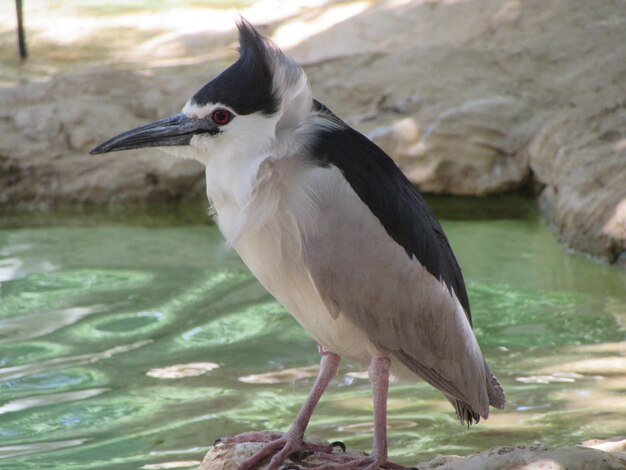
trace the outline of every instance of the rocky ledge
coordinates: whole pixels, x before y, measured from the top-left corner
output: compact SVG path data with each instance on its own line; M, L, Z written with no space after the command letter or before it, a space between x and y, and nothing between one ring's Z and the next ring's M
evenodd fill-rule
M304 65L317 98L385 148L417 186L426 192L472 195L498 194L523 189L533 191L547 217L568 247L611 262L626 263L626 17L622 2L611 0L470 0L462 2L381 0L373 2L306 2L283 19L261 20L252 11L244 13ZM49 207L60 203L97 204L203 199L203 171L195 162L175 161L155 151L89 157L86 152L101 140L145 121L177 112L192 93L233 59L234 30L169 33L140 43L136 57L160 57L172 50L172 57L189 57L203 44L215 46L210 60L197 60L195 65L125 67L97 66L81 73L61 75L47 81L0 88L0 204L9 207ZM255 11L274 11L260 6Z
M626 468L626 438L621 437L608 440L593 440L574 446L551 448L543 444L497 447L464 457L456 456L438 456L429 461L415 464L417 470L503 470L622 470ZM219 445L209 450L198 470L233 470L263 445L255 443L248 443L232 446ZM332 463L312 456L295 461L289 460L285 462L285 468L298 465L304 468L311 466Z

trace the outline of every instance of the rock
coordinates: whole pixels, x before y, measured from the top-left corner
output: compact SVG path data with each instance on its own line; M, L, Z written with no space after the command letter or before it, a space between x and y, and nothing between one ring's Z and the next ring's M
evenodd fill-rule
M435 469L440 470L588 470L622 470L626 468L626 438L618 438L606 446L606 441L589 441L581 445L556 448L550 448L542 444L535 444L528 446L504 446L498 447L465 457L439 457L418 465L419 470ZM606 450L601 448L604 444Z
M610 101L597 103L574 111L565 111L558 113L542 127L529 146L530 167L542 189L540 193L540 206L549 219L557 228L566 243L578 250L615 263L626 251L626 106L620 102Z
M369 136L393 157L410 179L426 192L459 194L464 195L482 195L512 191L525 184L530 175L526 146L535 133L538 123L528 105L516 98L505 96L493 96L468 101L445 111L420 134L416 119L406 118L395 123L388 128L378 129Z
M198 470L236 470L238 465L242 463L263 447L264 443L257 443L249 442L233 445L223 445L219 444L213 447L205 456ZM284 461L285 466L293 465L314 466L319 466L328 463L332 463L331 461L316 457L315 455L309 455L297 460L291 458ZM310 438L308 442L328 445L328 442L317 438ZM364 454L347 447L346 452ZM341 453L341 451L338 447L335 451Z
M0 119L0 204L11 207L40 208L63 204L109 204L133 202L138 203L179 200L200 200L204 195L203 167L196 162L172 159L158 150L131 151L123 155L88 156L88 150L118 131L122 131L163 115L175 113L179 105L174 98L167 104L168 89L158 80L132 72L110 71L56 78L39 85L33 84L0 91L0 105L6 113Z
M456 456L438 456L428 461L417 464L416 468L423 470L433 469L442 470L588 470L622 470L626 468L626 438L621 437L607 440L595 440L587 441L580 445L556 448L550 448L540 443L527 446L501 446L464 457ZM233 446L219 445L211 449L206 455L198 470L234 470L239 464L249 457L263 445L258 443L246 443ZM325 464L329 462L308 457L302 460L302 466ZM285 465L297 463L286 460Z

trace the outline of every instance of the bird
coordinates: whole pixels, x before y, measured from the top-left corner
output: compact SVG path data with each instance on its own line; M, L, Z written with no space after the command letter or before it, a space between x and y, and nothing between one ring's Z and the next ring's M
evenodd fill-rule
M233 248L257 279L316 341L321 358L318 375L294 422L286 432L262 431L221 438L220 443L261 442L261 448L238 467L242 470L257 468L277 469L292 453L314 452L330 460L323 468L350 469L405 468L388 460L387 401L390 377L412 381L424 380L442 392L452 405L460 422L469 425L489 416L490 407L505 408L505 392L485 361L473 331L469 299L461 270L440 223L417 189L384 151L315 99L303 68L242 17L238 20L239 58L195 93L179 113L124 132L93 148L92 155L129 149L156 147L177 158L195 159L205 166L206 192L216 222L228 245ZM374 436L371 454L333 452L333 447L305 440L304 432L320 399L337 372L342 357L365 366L372 386Z

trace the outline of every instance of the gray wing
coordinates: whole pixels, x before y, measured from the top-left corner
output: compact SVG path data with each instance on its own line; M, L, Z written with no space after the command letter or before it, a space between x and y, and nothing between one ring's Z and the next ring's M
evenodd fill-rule
M488 415L489 401L486 376L487 370L468 318L453 290L449 290L444 282L436 278L389 236L379 221L359 198L336 167L326 168L337 184L320 192L319 211L315 230L308 230L303 245L305 258L311 277L325 303L332 306L330 310L346 316L359 328L365 331L374 344L408 369L444 392L447 396L470 406L473 411L484 417Z
M377 218L391 238L403 248L409 257L415 257L431 274L445 283L450 290L455 292L471 324L471 315L469 302L460 268L441 226L421 195L387 154L366 137L348 126L321 103L315 101L315 109L332 125L321 128L308 145L310 149L310 159L324 166L333 165L340 169L346 180L357 195Z

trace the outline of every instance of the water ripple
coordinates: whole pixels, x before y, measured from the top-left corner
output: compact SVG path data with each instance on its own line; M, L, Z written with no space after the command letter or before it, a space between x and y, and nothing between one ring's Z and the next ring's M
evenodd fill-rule
M97 389L91 389L53 394L49 394L40 396L20 399L11 401L0 407L0 414L4 414L28 409L38 407L87 399L102 394L110 389L105 388L101 388Z
M0 320L0 344L7 342L15 342L40 337L77 322L84 317L92 314L107 311L110 307L106 305L90 305L92 306L74 307L59 310L45 311L35 314L16 317ZM44 316L46 321L41 321Z
M0 447L0 459L6 459L36 453L47 452L64 448L81 445L88 441L88 439L78 439L59 441L54 441L17 445L6 446Z
M117 346L98 353L93 353L71 356L65 356L34 363L0 369L0 380L9 380L22 377L26 375L48 370L52 368L62 368L88 364L92 364L111 357L117 354L125 353L133 350L141 348L153 342L151 339L147 339L128 344Z

